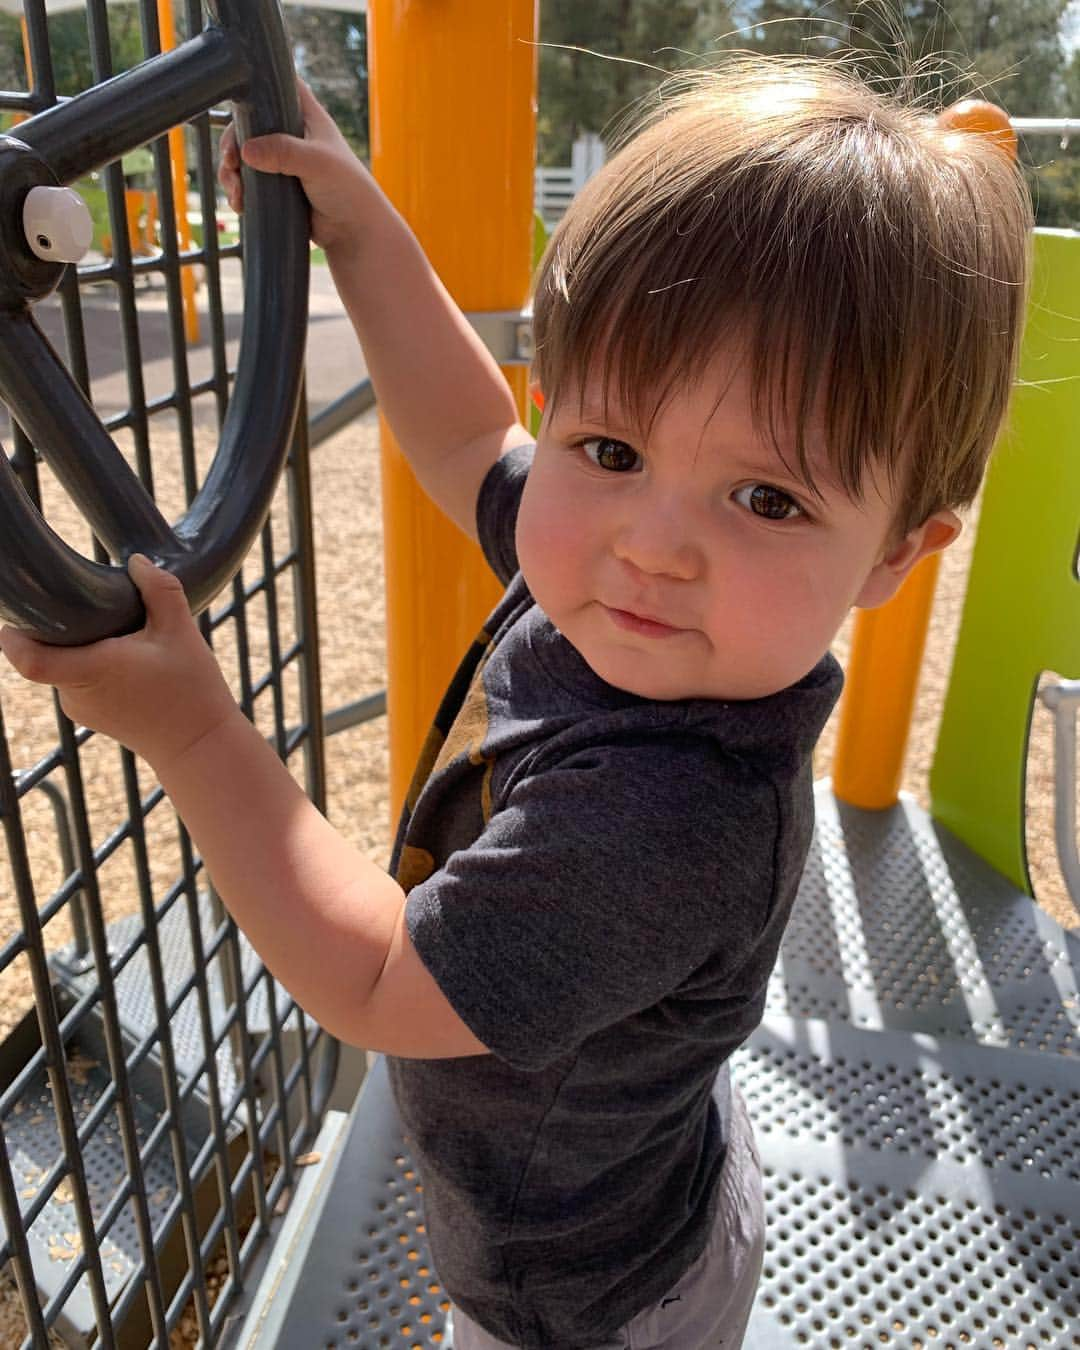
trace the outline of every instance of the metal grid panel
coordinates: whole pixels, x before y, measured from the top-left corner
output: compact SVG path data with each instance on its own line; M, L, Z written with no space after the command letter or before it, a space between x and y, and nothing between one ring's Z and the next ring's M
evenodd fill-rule
M985 1043L1080 1056L1080 942L907 798L889 811L867 812L845 807L823 783L816 791L817 824L811 854L769 992L769 1012L838 1019L869 1027L891 1027L963 1036Z
M11 904L7 941L0 953L0 1014L14 1031L0 1047L0 1205L4 1226L0 1263L10 1262L19 1287L26 1347L59 1332L70 1344L167 1345L183 1319L206 1346L219 1342L229 1304L295 1177L293 1159L319 1124L337 1049L269 980L213 896L199 860L160 791L130 755L71 725L46 695L5 682L0 714L0 901ZM178 238L168 138L151 145L159 231L151 245L130 237L124 172L114 163L94 182L107 204L110 254L67 269L57 293L34 312L137 473L170 515L182 513L203 482L230 395L240 299L239 244L218 245L213 136L223 117L202 115L185 131L193 198L203 222L203 239L183 250ZM304 417L287 476L258 545L228 591L200 621L246 710L322 805L323 767ZM18 426L5 429L19 480L55 529L75 547L104 561ZM76 89L58 90L43 2L26 0L27 88L0 92L0 110L38 112ZM122 21L102 0L88 0L84 52L94 84L114 73L109 24ZM139 19L143 55L161 50L156 7L142 0ZM198 281L199 341L185 334L185 297ZM180 22L188 35L203 28L200 6L187 0Z

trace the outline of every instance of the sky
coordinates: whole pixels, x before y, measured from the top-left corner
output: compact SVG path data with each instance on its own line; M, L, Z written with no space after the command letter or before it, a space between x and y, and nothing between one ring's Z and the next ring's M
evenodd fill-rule
M1062 27L1062 37L1067 53L1071 54L1074 49L1080 45L1080 0L1070 0Z

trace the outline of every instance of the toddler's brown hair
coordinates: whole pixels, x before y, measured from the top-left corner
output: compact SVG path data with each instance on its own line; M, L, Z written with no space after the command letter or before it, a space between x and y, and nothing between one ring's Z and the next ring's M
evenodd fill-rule
M872 460L899 485L898 536L941 509L966 506L976 494L1014 382L1027 293L1032 209L1022 171L988 136L944 129L933 114L878 91L832 60L739 56L712 69L667 81L630 139L580 193L555 231L539 268L534 305L535 375L549 407L592 373L644 429L674 389L697 381L722 344L742 343L750 368L756 416L813 492L809 439L821 435L832 472L851 497L860 498Z

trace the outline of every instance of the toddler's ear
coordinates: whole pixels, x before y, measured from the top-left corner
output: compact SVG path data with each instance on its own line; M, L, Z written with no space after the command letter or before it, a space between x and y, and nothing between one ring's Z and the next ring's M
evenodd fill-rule
M946 548L958 537L962 527L960 520L952 511L943 510L933 514L922 524L907 534L869 573L855 601L856 607L875 608L890 600L912 569L922 558Z

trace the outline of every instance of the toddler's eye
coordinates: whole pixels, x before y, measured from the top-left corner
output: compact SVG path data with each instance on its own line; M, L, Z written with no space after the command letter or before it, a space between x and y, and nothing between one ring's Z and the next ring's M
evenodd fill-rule
M582 448L586 456L601 468L615 472L626 472L638 468L641 456L626 443L616 439L601 437L595 437L582 442Z
M739 489L734 495L736 501L760 517L771 520L787 520L804 514L802 508L787 492L767 484L758 483Z

